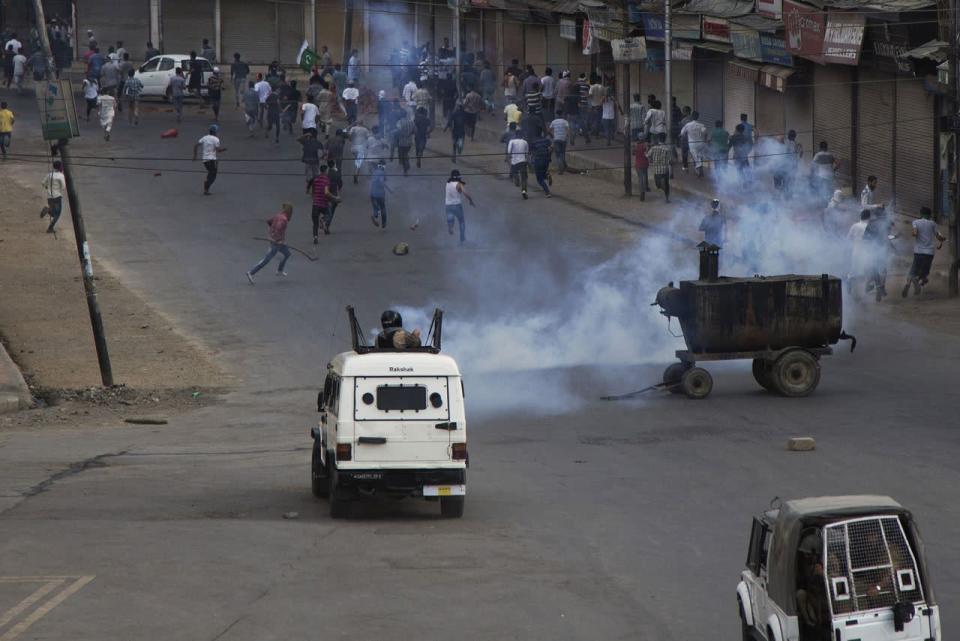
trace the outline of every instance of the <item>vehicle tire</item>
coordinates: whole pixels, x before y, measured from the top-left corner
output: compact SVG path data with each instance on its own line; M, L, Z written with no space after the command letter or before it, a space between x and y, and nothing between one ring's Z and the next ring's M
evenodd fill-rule
M771 376L772 364L771 360L758 358L753 360L752 367L753 375L756 381L761 387L770 392L776 392Z
M739 612L741 624L741 637L742 641L755 641L755 637L752 626L747 624L742 605L738 608Z
M465 504L465 496L452 496L450 497L440 497L440 502L441 516L444 518L460 518L463 516Z
M816 358L810 353L802 349L793 349L782 354L773 364L771 373L772 381L777 391L781 394L788 397L803 397L811 393L818 385L820 378L820 367Z
M683 389L680 385L681 379L683 374L693 366L685 362L673 363L667 367L663 375L663 384L669 386L668 390L672 393L677 394L682 393Z
M329 487L327 471L322 459L322 447L319 442L314 441L311 460L311 486L313 495L318 498L328 497Z
M346 518L349 514L350 502L342 498L342 492L338 489L336 467L331 463L328 472L328 488L329 514L332 519Z
M697 367L693 367L682 374L681 383L681 388L688 398L700 400L707 397L712 390L713 383L711 375L704 369Z

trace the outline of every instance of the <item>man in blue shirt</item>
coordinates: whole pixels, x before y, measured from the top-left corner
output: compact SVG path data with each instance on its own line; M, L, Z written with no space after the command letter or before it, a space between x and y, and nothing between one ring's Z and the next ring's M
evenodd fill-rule
M711 203L711 211L704 217L699 226L699 230L704 232L704 241L715 246L722 248L725 240L726 230L726 221L720 210L720 201L714 198Z
M386 184L387 178L385 172L385 161L382 157L372 170L370 176L369 191L373 212L371 219L374 225L378 227L386 228L387 224L387 214L385 204L385 195L388 188Z

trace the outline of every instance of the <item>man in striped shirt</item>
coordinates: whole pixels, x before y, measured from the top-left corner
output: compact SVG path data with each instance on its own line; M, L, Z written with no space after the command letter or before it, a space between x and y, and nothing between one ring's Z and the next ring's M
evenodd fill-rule
M656 186L664 191L665 197L665 201L669 203L670 188L669 184L670 178L670 169L674 159L674 150L666 143L666 133L659 133L656 137L657 143L646 154L650 163L650 167L653 171Z

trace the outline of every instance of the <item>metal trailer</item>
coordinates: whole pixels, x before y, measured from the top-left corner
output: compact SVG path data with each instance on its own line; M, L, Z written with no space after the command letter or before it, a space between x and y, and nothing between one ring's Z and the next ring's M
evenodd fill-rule
M696 364L707 361L752 359L754 379L767 391L790 397L803 397L814 391L820 380L820 358L833 353L831 346L840 340L851 340L851 352L856 347L856 339L842 330L842 291L840 279L826 275L816 276L782 276L743 278L720 277L718 273L719 247L701 242L699 280L683 281L678 289L671 284L658 292L656 303L661 306L663 315L679 319L687 349L675 352L679 362L670 365L664 373L662 383L653 387L684 394L693 399L704 399L712 392L713 380L709 372Z

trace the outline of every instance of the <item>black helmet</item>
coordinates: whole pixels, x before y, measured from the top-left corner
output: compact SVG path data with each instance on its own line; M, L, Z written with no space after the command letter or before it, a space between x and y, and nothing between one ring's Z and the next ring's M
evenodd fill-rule
M397 311L391 310L385 310L381 316L381 324L384 329L401 328L403 323L401 315Z

